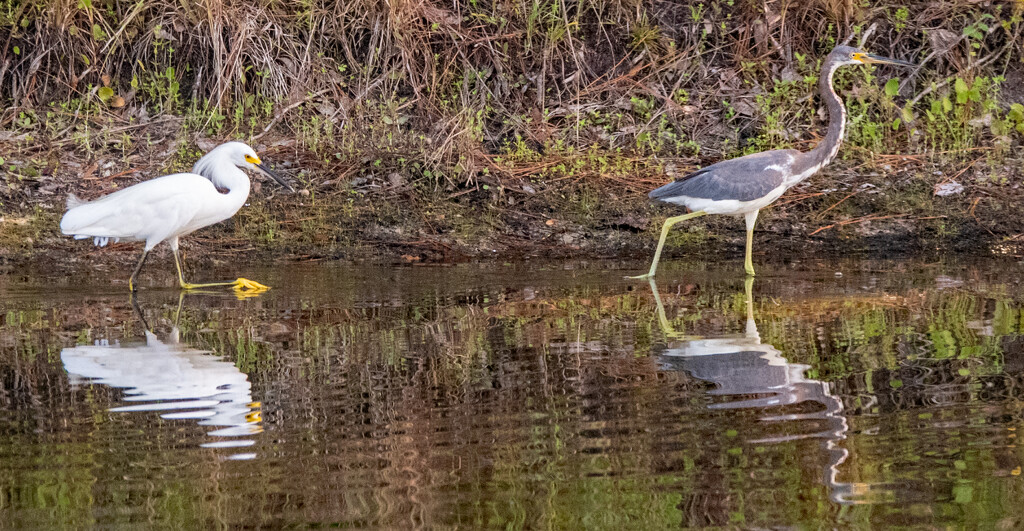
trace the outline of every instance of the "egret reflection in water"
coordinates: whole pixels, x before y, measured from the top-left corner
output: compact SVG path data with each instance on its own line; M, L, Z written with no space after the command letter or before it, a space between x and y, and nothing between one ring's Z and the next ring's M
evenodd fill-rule
M176 324L163 342L146 325L145 344L128 345L100 340L94 344L65 348L61 353L61 360L73 386L89 383L125 389L125 405L111 408L111 412L160 412L161 418L169 420L180 419L198 420L199 425L216 427L206 435L216 439L199 445L208 448L245 448L256 443L250 437L262 431L259 403L253 401L248 377L233 364L208 351L191 348L179 341L179 331ZM256 457L252 452L230 455L230 459L250 459ZM141 312L136 305L140 319L146 324Z
M867 485L838 482L839 466L849 457L849 451L840 445L849 430L842 401L831 394L828 383L806 377L807 365L789 362L772 344L762 343L753 314L752 287L754 278L748 276L745 285L746 309L746 328L743 334L730 337L706 338L678 334L668 320L654 280L650 282L663 332L673 341L660 357L661 367L671 370L682 370L697 378L717 385L709 394L728 399L710 404L707 408L718 410L760 409L766 411L781 410L777 414L767 413L758 420L769 423L786 423L777 427L778 435L747 440L752 444L768 444L815 438L822 439L829 460L822 477L833 501L846 504L859 503L856 498L866 494ZM811 423L812 428L806 430L802 421Z

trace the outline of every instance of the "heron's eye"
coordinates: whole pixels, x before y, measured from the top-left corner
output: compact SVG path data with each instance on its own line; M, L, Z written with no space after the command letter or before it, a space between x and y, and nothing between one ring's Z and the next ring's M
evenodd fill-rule
M851 58L856 61L863 62L865 62L865 54L857 52L852 54Z
M247 154L244 157L245 161L252 164L259 164L261 163L260 159L254 156Z

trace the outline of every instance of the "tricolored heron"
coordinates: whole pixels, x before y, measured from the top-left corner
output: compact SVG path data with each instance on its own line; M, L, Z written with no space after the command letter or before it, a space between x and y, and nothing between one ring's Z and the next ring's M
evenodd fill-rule
M752 260L753 229L759 210L774 202L788 189L814 174L835 157L843 139L846 114L844 105L832 86L833 75L840 66L854 64L891 64L905 66L917 66L912 63L870 54L850 46L836 46L823 63L819 81L820 93L828 109L829 117L828 131L824 139L808 153L790 149L768 151L719 162L678 179L651 192L648 197L659 201L686 207L691 212L665 220L651 267L647 274L630 278L649 278L654 276L669 229L676 223L708 214L744 215L746 223L746 243L745 270L748 275L754 275Z
M240 168L260 169L290 191L294 191L291 186L264 166L253 149L242 142L228 142L215 148L197 161L192 172L163 176L131 186L93 201L85 202L70 194L68 198L68 209L60 224L62 232L80 239L93 237L96 246L105 246L110 240L117 241L121 239L146 241L142 255L129 280L129 290L136 291L135 281L151 249L167 239L174 254L181 289L191 289L214 286L230 286L238 290L264 291L268 287L242 277L232 281L201 284L185 283L178 253L179 238L201 228L220 222L233 216L247 200L250 190L250 179Z
M775 424L776 428L768 428L764 437L751 437L758 429L746 432L748 444L783 444L806 439L821 439L827 459L822 478L834 503L855 504L869 492L866 484L838 481L839 467L847 460L850 452L840 444L847 436L849 428L842 400L833 394L828 383L812 378L806 373L810 366L788 361L784 353L767 342L762 342L754 316L752 292L754 277L747 275L745 285L746 325L744 334L709 338L682 334L676 331L667 317L653 277L649 279L663 333L670 344L658 358L662 370L681 370L693 377L715 384L708 394L716 398L708 400L707 409L722 413L731 410L741 413L755 412L760 421Z

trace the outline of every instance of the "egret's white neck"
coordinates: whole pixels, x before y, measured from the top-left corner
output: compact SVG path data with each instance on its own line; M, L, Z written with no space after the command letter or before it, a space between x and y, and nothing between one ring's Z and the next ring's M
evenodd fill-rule
M233 204L237 204L236 210L242 206L250 193L251 183L246 173L229 161L219 157L213 157L212 151L194 164L193 172L209 179L219 189L225 189L229 191L223 198Z

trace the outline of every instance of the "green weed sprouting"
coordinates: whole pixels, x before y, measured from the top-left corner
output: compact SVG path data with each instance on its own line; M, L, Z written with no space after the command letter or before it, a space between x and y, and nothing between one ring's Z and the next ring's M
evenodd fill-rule
M710 149L715 153L738 140L740 151L786 147L809 135L812 85L785 87L791 80L778 75L787 67L805 78L817 75L814 63L845 34L860 35L871 24L876 28L866 46L877 52L902 57L915 50L931 53L934 13L892 2L861 11L837 2L787 6L786 21L825 16L827 27L794 27L790 42L777 43L741 30L766 22L760 7L729 1L708 1L682 7L670 16L634 2L586 2L566 10L563 1L539 0L521 5L470 1L460 6L463 20L447 4L430 2L389 7L374 1L272 3L256 14L226 6L221 12L185 3L0 1L0 30L9 34L14 63L0 85L0 100L21 105L22 101L63 104L78 100L75 118L101 116L118 97L132 96L129 106L143 105L150 114L203 114L188 125L190 131L208 136L244 138L258 133L283 109L315 93L322 94L277 120L288 134L295 132L326 163L342 160L382 160L377 169L397 171L410 180L427 177L442 187L474 186L475 174L487 167L473 152L495 155L506 141L518 137L541 143L555 136L582 152L596 146L627 156L672 156ZM971 64L991 54L996 59L1021 53L1007 39L1020 33L1021 9L1014 5L945 5L943 30L963 37L965 46L949 49L950 65ZM853 94L860 106L852 142L872 150L883 146L908 151L936 145L964 145L963 138L921 138L916 134L952 134L952 128L920 127L914 135L907 120L921 109L901 109L900 94ZM759 112L737 115L732 94L722 94L714 81L724 72L733 72ZM995 77L997 72L949 72L922 71L901 96L905 97L950 73L963 78ZM1019 141L1012 118L1002 109L990 134ZM416 176L388 162L418 155L425 159ZM731 132L708 128L710 121L724 119ZM35 82L29 86L31 64L41 57ZM60 55L69 61L46 61L48 52ZM102 139L82 139L92 150ZM974 61L956 61L964 53L973 54ZM543 123L531 119L539 111Z

